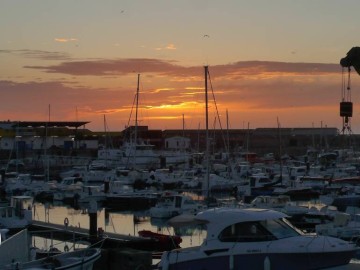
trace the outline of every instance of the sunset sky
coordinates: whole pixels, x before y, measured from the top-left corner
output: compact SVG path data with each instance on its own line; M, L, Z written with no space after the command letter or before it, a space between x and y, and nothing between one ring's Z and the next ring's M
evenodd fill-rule
M59 1L37 0L1 0L0 5L0 103L0 120L23 121L90 121L86 128L96 131L106 130L119 131L129 124L133 126L135 113L131 113L137 86L137 78L140 73L139 125L148 125L150 129L183 129L183 117L186 129L205 128L204 65L208 65L210 73L209 92L209 127L219 128L216 106L224 128L227 114L230 128L240 128L277 127L278 119L282 127L317 127L324 126L342 128L342 120L339 115L342 85L342 69L339 62L352 47L360 46L360 1L356 0L197 0L63 0ZM354 104L352 131L360 134L360 76L353 70L351 76L351 99Z

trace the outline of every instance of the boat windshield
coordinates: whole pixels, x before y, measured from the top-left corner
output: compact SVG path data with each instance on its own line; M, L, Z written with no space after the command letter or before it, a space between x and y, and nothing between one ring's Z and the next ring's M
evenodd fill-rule
M176 197L171 196L167 196L165 197L160 197L158 201L158 204L167 205L172 205L175 198Z
M260 222L261 226L263 226L267 231L278 239L286 238L291 237L297 236L301 234L301 232L294 227L285 219L275 219L271 220L265 220Z
M231 225L227 227L220 233L218 237L221 242L253 242L270 241L284 238L297 236L302 233L294 227L287 221L284 219L275 219L273 220L254 221L246 222L242 222Z

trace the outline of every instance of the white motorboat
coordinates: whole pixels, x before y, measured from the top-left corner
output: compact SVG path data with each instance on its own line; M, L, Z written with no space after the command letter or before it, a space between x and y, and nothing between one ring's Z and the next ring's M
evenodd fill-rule
M84 183L82 178L73 176L71 177L67 177L62 180L56 187L53 194L53 199L54 201L73 202L75 194L80 193L83 189Z
M249 205L244 204L244 206L246 206L250 208L256 208L276 210L277 211L282 212L290 216L295 215L303 215L309 212L310 210L308 206L304 206L298 205L294 202L292 202L290 196L284 195L273 196L265 195L261 195L254 198Z
M62 270L81 270L85 269L87 270L91 270L95 261L101 257L101 249L95 248L89 248L87 249L83 249L71 252L67 252L59 254L60 255L51 256L41 259L28 262L15 262L5 266L1 266L1 269L6 270L13 270L17 269L26 270L34 269L39 270L45 269Z
M41 192L46 192L50 190L53 184L53 181L45 181L45 175L32 175L28 173L17 174L15 173L10 177L6 179L5 184L5 190L6 194L19 195L30 194L35 195Z
M355 244L337 238L305 234L295 228L287 221L284 213L267 209L214 208L200 213L192 218L183 220L178 216L171 219L168 223L175 227L178 223L183 225L192 223L199 224L204 224L207 230L206 238L201 246L173 250L164 253L159 264L159 269L163 270L180 269L244 269L244 265L248 269L293 269L297 270L316 269L347 265L355 255L357 248Z
M164 192L157 202L155 206L150 208L149 212L152 218L170 218L182 214L186 213L195 214L205 209L205 205L192 199L190 196L172 192Z
M334 220L325 224L319 224L315 226L315 229L318 234L323 235L332 236L343 239L358 242L360 238L360 214L351 215L347 213L339 212L334 216Z

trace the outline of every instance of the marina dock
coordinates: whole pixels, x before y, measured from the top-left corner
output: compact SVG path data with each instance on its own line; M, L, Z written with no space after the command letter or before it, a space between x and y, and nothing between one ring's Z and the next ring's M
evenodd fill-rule
M157 243L154 239L121 234L111 233L107 232L103 234L93 235L89 235L89 229L80 228L78 227L55 224L39 221L34 220L29 229L30 234L35 236L39 236L51 239L62 241L71 241L75 242L80 240L89 242L93 245L101 247L105 249L114 248L130 248L149 251L155 251Z
M33 221L29 228L28 228L30 235L44 237L50 239L74 243L74 247L76 242L89 242L94 247L98 247L102 249L102 254L100 259L94 263L93 270L113 270L121 268L125 270L142 269L150 269L153 259L161 253L155 252L158 243L155 239L112 233L105 233L101 235L91 236L90 237L88 229L49 223L40 221Z

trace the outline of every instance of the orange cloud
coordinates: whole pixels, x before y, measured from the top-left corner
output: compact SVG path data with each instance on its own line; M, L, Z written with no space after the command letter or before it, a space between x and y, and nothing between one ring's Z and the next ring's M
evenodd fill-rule
M147 117L147 119L152 120L170 120L179 119L182 117L180 116L149 116L151 117Z
M176 50L176 48L174 44L168 44L165 48L168 50Z
M159 89L152 90L151 93L157 93L164 92L173 91L176 89L174 88L157 88Z
M169 110L186 109L190 109L198 106L200 104L196 102L179 102L181 103L173 104L161 104L157 106L148 106L145 108L152 109L165 109Z
M74 41L78 41L78 39L74 38L55 38L54 41L62 43L65 43Z
M175 45L171 43L167 45L164 47L158 47L154 49L160 51L163 50L175 50L177 49Z

